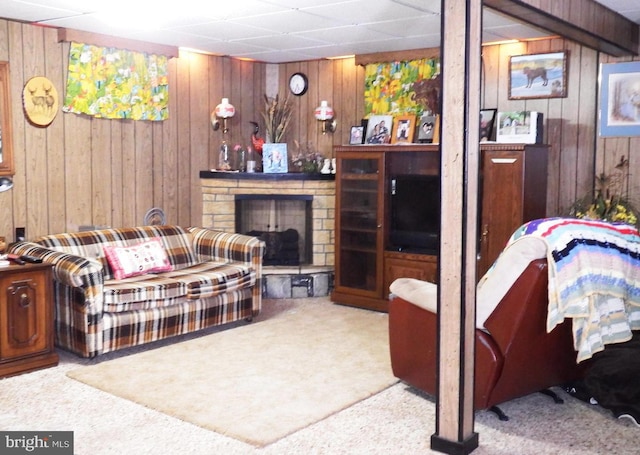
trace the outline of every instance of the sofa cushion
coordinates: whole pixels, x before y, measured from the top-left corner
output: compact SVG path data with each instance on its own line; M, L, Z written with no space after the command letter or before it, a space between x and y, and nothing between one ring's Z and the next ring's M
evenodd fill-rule
M158 238L156 238L133 245L120 247L107 245L104 248L105 255L116 279L121 279L141 275L148 273L169 271L173 269L172 265L169 261L167 254Z
M193 299L206 298L221 293L233 291L255 285L256 280L255 271L252 267L239 263L229 263L208 261L183 269L163 273L163 276L177 281L186 286L188 299Z
M187 287L185 283L165 277L163 274L153 275L153 274L144 275L126 278L119 280L110 280L105 282L104 287L104 310L108 312L120 312L140 309L155 308L173 304L176 299L185 297L187 293Z
M35 242L50 249L99 261L104 267L104 280L115 278L104 253L104 245L121 246L127 246L158 237L163 245L171 263L175 269L187 267L198 263L193 247L193 236L182 227L171 225L149 226L116 228L88 231L47 235L39 238Z

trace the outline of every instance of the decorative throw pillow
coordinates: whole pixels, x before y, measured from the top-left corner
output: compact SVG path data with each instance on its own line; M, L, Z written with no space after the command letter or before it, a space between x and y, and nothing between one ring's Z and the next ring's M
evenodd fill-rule
M114 246L104 246L104 253L116 279L120 279L155 272L172 271L173 267L169 260L166 252L159 238L156 238L134 245L124 247Z

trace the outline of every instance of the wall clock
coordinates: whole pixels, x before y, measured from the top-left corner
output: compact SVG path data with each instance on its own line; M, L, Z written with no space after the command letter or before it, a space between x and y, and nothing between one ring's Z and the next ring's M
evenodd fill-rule
M308 79L306 75L302 73L299 72L292 74L289 80L289 86L291 93L297 96L300 96L307 92L308 86Z

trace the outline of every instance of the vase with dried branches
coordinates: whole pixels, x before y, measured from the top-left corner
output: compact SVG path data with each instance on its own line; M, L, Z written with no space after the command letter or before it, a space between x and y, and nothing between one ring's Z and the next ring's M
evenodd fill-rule
M293 106L289 96L282 98L277 93L275 97L269 97L264 94L264 110L262 116L265 123L266 137L267 142L280 143L290 123L293 111Z

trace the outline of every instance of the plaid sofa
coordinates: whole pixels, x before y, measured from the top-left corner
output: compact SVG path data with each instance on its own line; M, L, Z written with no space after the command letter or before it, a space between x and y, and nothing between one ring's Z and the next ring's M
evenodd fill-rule
M48 235L31 242L20 242L11 247L11 253L32 255L54 265L55 331L56 345L84 357L94 357L101 354L255 316L259 313L261 306L263 242L254 237L217 231L196 227L183 228L178 226L145 226ZM104 254L104 245L129 246L155 238L160 239L173 267L172 271L144 275L116 280Z

